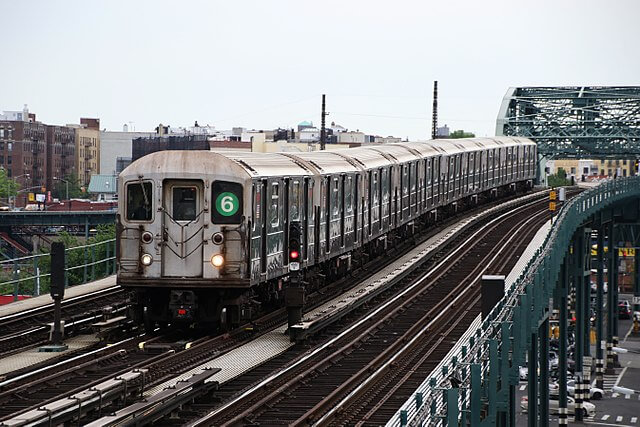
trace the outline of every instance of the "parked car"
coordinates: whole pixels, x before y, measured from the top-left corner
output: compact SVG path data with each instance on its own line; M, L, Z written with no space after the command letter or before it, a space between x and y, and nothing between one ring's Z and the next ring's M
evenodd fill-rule
M549 412L552 414L558 414L559 410L559 394L551 394L549 397ZM583 407L582 409L584 417L595 417L596 411L595 405L589 402L583 402ZM575 401L573 397L569 396L567 398L567 410L569 415L575 415ZM520 405L523 412L528 412L528 396L522 396Z
M528 368L526 367L520 366L519 369L519 379L523 381L526 381L528 377Z
M619 318L622 319L630 319L631 317L631 306L628 300L620 300L618 304L618 310Z
M604 390L601 389L596 387L590 387L590 399L597 400L601 399L604 395ZM576 380L572 379L567 381L567 392L572 395L576 394L575 393L575 381Z

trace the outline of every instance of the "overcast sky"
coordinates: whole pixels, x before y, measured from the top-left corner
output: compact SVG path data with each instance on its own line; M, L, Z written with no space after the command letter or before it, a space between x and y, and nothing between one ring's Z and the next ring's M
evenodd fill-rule
M433 80L439 80L439 123L474 132L480 136L493 135L498 108L508 87L539 85L640 85L640 0L434 1L332 1L257 1L22 1L0 2L0 110L20 110L25 102L41 121L54 124L77 123L80 117L100 117L103 129L121 130L124 123L132 122L136 130L150 130L160 123L188 127L196 121L223 129L238 126L260 129L292 127L304 119L319 124L321 93L327 93L328 120L373 134L425 139L430 133Z

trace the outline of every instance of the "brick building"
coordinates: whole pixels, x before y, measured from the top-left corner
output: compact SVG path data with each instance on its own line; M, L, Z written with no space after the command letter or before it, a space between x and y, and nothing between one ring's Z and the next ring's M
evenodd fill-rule
M47 157L46 125L35 121L35 116L31 115L33 121L0 120L0 166L6 170L8 177L12 178L24 189L46 186L48 170ZM19 193L17 201L26 198L25 194Z
M7 171L7 175L19 184L20 189L15 201L15 206L24 206L27 202L28 192L41 193L42 189L51 190L57 182L53 178L65 178L78 171L76 153L77 136L76 128L92 132L79 141L88 146L88 161L83 156L83 173L87 163L90 171L99 172L99 119L81 119L81 125L60 126L54 125L47 125L36 120L36 115L28 112L26 105L23 111L6 111L0 114L0 166ZM82 183L84 175L78 177ZM85 182L88 186L89 176ZM82 154L85 155L84 145Z
M71 127L52 125L46 125L47 135L46 139L47 145L47 152L46 159L47 165L46 188L51 189L56 183L54 178L65 178L76 172L75 145L75 129Z

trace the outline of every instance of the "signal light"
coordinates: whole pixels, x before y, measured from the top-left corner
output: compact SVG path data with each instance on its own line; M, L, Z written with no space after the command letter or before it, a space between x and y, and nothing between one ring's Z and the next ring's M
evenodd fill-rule
M182 308L177 310L178 315L181 315L182 316L187 314L187 310Z
M301 225L299 221L293 221L290 223L289 230L288 242L289 250L289 262L297 262L300 257L301 245Z

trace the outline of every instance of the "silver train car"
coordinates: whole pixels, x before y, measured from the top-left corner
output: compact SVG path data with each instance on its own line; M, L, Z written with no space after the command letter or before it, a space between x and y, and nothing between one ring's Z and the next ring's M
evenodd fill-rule
M268 305L281 305L293 265L298 269L306 289L321 287L324 280L343 274L356 264L375 256L422 227L464 206L505 193L530 188L536 173L536 144L525 138L497 137L401 143L330 151L302 153L269 153L182 151L163 151L147 155L127 167L119 176L117 279L120 285L131 290L134 317L148 327L158 324L185 322L209 325L234 325L251 318ZM295 232L300 246L294 249L290 239Z

